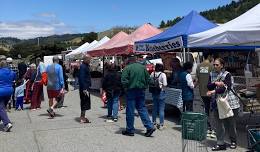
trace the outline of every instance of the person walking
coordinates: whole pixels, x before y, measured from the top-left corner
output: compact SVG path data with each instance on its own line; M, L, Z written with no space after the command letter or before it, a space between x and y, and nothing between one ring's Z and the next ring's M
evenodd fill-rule
M46 69L46 70L48 77L47 90L49 101L49 109L47 109L47 111L52 119L55 115L54 108L55 108L58 102L57 103L57 99L58 97L63 95L64 93L64 82L62 66L59 63L59 58L58 56L54 56L53 59L53 64L49 65Z
M158 81L158 91L156 91L152 92L153 102L152 120L155 127L156 126L159 130L163 130L165 128L164 121L164 115L165 105L166 93L165 88L167 85L167 78L165 73L164 72L164 68L163 64L156 64L155 67L155 71L151 73L150 77L151 77L152 80ZM160 122L161 123L157 124L156 119L159 112L159 116Z
M44 63L41 60L41 58L37 58L36 61L37 67L36 71L33 76L32 87L32 93L31 106L31 110L41 109L41 102L43 98L43 85L46 85L47 83L47 75Z
M31 102L32 94L32 84L34 80L33 76L36 75L36 66L33 62L30 66L30 67L25 74L24 78L25 78L26 81L29 80L26 84L25 94L24 98L25 102L25 104L27 104Z
M14 90L13 87L13 81L15 80L16 76L14 72L9 69L6 62L6 58L2 56L0 59L0 120L2 120L4 126L4 130L5 132L9 132L11 130L12 126L11 122L8 117L6 110L6 104L10 99L11 95L12 95Z
M56 106L58 108L63 108L64 106L65 93L68 92L69 88L68 89L68 84L67 80L68 78L66 74L66 68L62 59L61 60L60 58L59 63L62 67L63 73L64 83L64 87L65 91L64 89L64 94L59 94L61 95L56 98L56 99L58 102Z
M208 86L210 72L213 71L214 68L212 63L211 63L213 58L211 54L207 53L203 53L203 58L204 58L203 62L198 65L196 71L197 83L199 87L199 89L200 95L204 105L204 110L208 117L208 118L207 122L208 126L207 136L212 138L216 138L215 132L212 127L210 121L211 97L207 96L207 90L208 92L207 84Z
M126 106L126 130L122 131L122 134L128 136L134 136L134 130L135 132L134 123L134 118L135 112L134 114L135 108L136 108L139 114L143 124L146 129L145 137L150 137L156 129L154 127L149 117L149 115L147 109L145 105L145 90L148 86L150 78L149 74L146 69L142 64L136 62L136 57L131 55L128 59L129 64L123 69L121 80L122 84L126 91L126 97L127 101Z
M121 76L119 72L117 70L114 64L111 64L109 68L108 69L107 75L104 78L102 84L102 90L105 91L106 97L108 101L107 104L108 115L107 116L108 119L107 122L117 122L118 120L119 101L119 98L122 91Z
M194 94L193 90L195 86L194 85L192 77L190 73L191 73L193 65L191 62L185 62L183 66L183 70L179 75L180 85L182 90L183 108L183 112L189 111L192 112L193 110L193 102Z
M91 105L89 89L91 85L91 81L90 70L89 65L91 58L89 55L85 55L83 58L83 62L80 66L79 73L79 85L80 103L81 110L80 119L80 123L90 123L89 119L86 116L86 111L91 109Z
M210 72L209 82L208 87L209 91L207 93L208 96L211 97L210 96L214 98L214 115L216 123L216 129L217 143L213 148L212 146L212 151L226 150L226 145L224 141L225 135L225 130L227 130L231 141L230 148L234 150L237 146L237 139L236 120L237 116L238 118L239 106L240 108L239 100L234 93L233 86L233 78L229 72L224 69L224 65L225 63L223 59L219 58L218 58L214 60L214 71ZM223 96L224 95L228 95L228 102L234 114L234 116L223 119L219 119L219 117L218 108L216 104L216 100L219 96Z

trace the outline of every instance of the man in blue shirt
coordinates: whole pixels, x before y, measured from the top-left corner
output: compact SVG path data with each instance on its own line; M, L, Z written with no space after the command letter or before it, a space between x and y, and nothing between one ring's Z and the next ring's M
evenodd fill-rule
M53 59L53 64L49 65L46 70L48 77L47 90L49 101L49 107L50 107L47 111L50 115L53 118L55 115L54 111L54 107L57 105L57 102L56 98L64 93L64 84L63 71L61 66L59 63L59 58L56 56L54 56Z

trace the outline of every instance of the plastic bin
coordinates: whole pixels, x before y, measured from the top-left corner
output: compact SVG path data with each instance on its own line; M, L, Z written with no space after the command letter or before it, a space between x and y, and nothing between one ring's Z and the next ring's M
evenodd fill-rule
M186 113L182 113L182 139L193 140L197 141L201 141L206 139L207 131L207 117L205 114L201 113L185 112Z

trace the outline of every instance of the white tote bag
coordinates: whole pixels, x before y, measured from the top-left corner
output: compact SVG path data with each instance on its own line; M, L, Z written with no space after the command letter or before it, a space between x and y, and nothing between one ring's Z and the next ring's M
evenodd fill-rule
M219 96L217 99L217 106L219 115L219 119L223 119L228 118L234 116L233 110L231 108L228 101L228 93L223 97L224 96Z

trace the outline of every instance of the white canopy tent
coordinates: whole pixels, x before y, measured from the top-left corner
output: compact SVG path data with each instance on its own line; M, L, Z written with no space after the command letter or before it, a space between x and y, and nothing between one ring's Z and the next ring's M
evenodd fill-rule
M99 43L95 43L95 44L88 47L80 52L81 53L85 54L89 51L93 50L98 47L102 45L111 39L106 36L104 37L99 41L97 42Z
M240 16L226 23L212 29L206 31L191 35L188 36L188 47L212 47L239 46L260 46L260 4L259 4L254 7Z
M86 49L89 45L89 43L87 42L85 43L76 49L66 55L66 57L67 57L77 54L77 53L79 50L83 50Z

